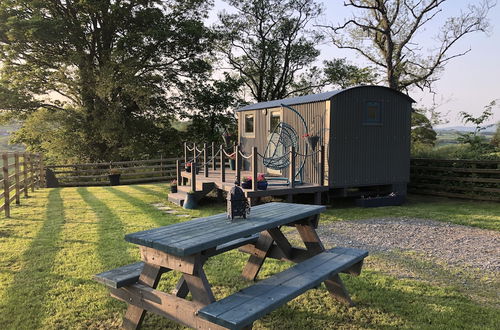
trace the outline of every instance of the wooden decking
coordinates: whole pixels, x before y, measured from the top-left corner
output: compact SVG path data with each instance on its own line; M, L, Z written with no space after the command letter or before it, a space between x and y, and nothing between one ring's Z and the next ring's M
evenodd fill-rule
M251 189L243 189L244 192L247 198L256 198L270 196L292 196L298 194L313 194L328 191L328 187L309 183L297 184L293 187L285 185L273 185L274 182L269 181L270 184L266 190L258 190L254 191ZM210 170L207 178L202 170L196 177L196 183L197 187L201 187L204 184L210 183L214 184L217 189L228 191L233 187L236 179L236 171L225 169L225 181L222 183L220 170ZM183 171L180 175L186 180L190 180L192 175L193 174ZM241 178L251 176L251 172L247 171L241 171Z

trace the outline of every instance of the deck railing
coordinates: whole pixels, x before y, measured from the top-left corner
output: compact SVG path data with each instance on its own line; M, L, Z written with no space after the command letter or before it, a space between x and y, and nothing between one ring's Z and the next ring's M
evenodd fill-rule
M500 160L453 160L431 159L420 159L416 158L411 160L411 171L409 191L413 193L480 200L500 201Z
M27 153L2 153L2 177L0 180L0 198L4 199L0 207L0 211L4 211L6 217L10 217L10 207L13 202L20 205L21 196L28 197L30 188L33 193L36 188L40 188L44 187L45 178L44 173L43 157L41 154Z
M221 182L226 182L227 177L226 172L229 159L235 159L235 181L241 182L243 167L243 160L249 160L249 167L248 171L251 173L252 187L253 192L257 190L257 186L259 161L265 157L259 153L257 147L251 147L251 154L245 154L239 145L235 144L229 147L221 145L217 148L214 142L210 144L204 143L201 149L195 144L184 143L184 161L177 160L176 165L176 175L178 184L183 185L181 173L183 165L190 164L191 170L190 180L191 190L196 191L196 175L201 169L205 178L210 177L210 167L215 172L218 168ZM299 153L292 147L288 153L289 161L288 172L289 182L288 184L292 189L296 183L297 170L296 166L298 157L317 157L319 165L319 178L317 182L309 182L323 186L325 179L325 171L326 151L325 146L321 145L319 150L308 155L303 155Z

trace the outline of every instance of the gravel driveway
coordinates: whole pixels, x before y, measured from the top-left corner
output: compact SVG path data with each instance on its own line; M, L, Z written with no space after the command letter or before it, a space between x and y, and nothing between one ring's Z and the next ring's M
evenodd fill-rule
M323 242L328 246L342 246L366 249L371 252L414 251L422 253L432 259L436 259L455 267L472 267L478 269L495 272L500 272L500 232L430 220L409 218L379 218L373 219L350 221L342 221L326 224L317 229Z

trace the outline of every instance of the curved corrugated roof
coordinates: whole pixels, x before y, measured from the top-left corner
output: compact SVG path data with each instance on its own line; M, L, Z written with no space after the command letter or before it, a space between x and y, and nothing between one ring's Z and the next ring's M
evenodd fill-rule
M410 102L414 103L415 102L412 98L405 94L390 88L383 86L365 85L361 85L340 90L332 91L327 92L296 97L277 100L262 102L245 106L235 111L243 111L254 110L279 107L283 104L291 106L292 105L304 104L309 103L325 101L330 99L334 96L352 89L370 87L374 87L388 89L407 98Z

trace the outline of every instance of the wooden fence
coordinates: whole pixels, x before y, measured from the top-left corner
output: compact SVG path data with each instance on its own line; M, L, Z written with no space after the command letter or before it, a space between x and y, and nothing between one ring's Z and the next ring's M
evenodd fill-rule
M28 197L29 189L34 193L35 188L39 188L44 187L44 168L42 155L30 153L2 153L2 176L0 188L0 199L4 199L0 207L0 211L4 211L6 217L10 217L10 205L15 201L16 204L20 204L21 195Z
M110 181L108 176L112 173L120 173L120 184L127 184L170 180L175 178L176 158L160 158L160 159L126 161L115 162L56 165L47 166L47 187L89 186L96 186L109 185Z
M409 192L420 194L425 194L449 197L461 198L492 201L500 201L500 160L451 160L429 159L411 159L411 170Z

